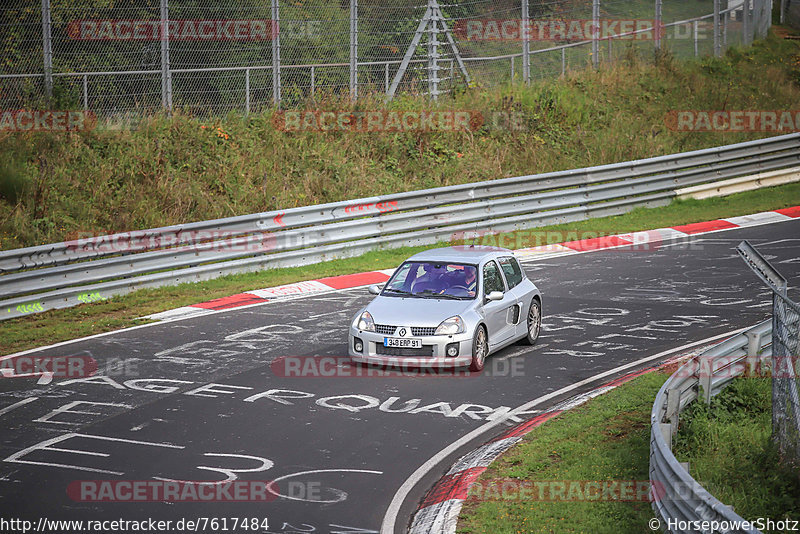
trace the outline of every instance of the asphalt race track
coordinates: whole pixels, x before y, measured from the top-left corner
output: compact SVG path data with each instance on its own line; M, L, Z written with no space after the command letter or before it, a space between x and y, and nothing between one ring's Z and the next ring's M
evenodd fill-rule
M357 310L371 299L366 287L290 300L124 331L39 351L37 356L89 355L97 361L101 372L93 377L38 384L35 378L0 379L0 436L0 509L20 519L127 519L268 518L270 532L377 532L395 492L420 465L458 438L530 400L619 365L718 334L751 325L769 316L769 293L733 249L743 239L749 239L789 281L790 293L800 282L800 219L709 234L691 241L681 240L647 251L622 248L525 262L528 276L541 288L544 298L543 334L536 346L514 345L491 357L481 376L282 376L286 357L346 356L347 324ZM73 500L66 491L71 482L86 480L151 481L158 478L185 481L272 480L281 496L267 502L84 502ZM400 516L404 525L428 486L449 466L443 465L407 495Z

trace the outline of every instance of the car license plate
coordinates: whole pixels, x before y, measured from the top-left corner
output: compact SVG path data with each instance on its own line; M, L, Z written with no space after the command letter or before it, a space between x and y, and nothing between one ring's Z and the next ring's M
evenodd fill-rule
M385 337L384 340L384 347L407 348L422 348L422 342L420 339L404 338L393 338Z

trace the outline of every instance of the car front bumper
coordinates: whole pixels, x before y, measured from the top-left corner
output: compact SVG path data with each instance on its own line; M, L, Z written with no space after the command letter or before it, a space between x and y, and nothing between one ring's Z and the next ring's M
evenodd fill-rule
M373 332L361 331L351 326L349 330L349 355L351 359L358 362L391 366L408 367L424 367L447 368L468 366L472 360L472 337L470 333L465 333L449 336L415 336L414 339L420 339L424 350L430 349L431 356L407 356L383 354L379 353L386 337L395 337ZM445 356L447 346L457 342L459 349L458 356L452 357ZM362 352L356 352L354 346L354 338L359 338L363 344Z

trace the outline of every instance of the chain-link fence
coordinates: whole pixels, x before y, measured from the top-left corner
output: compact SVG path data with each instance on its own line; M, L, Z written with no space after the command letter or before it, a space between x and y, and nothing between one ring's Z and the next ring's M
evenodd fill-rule
M773 301L773 328L772 332L773 382L772 398L773 404L773 439L776 443L783 458L800 468L800 390L800 378L797 374L800 354L800 305L792 301L784 293L774 292Z
M800 0L779 0L779 22L782 24L787 24L795 28L800 28Z
M680 57L720 54L730 45L749 44L754 37L766 35L771 19L771 0L422 0L396 3L384 0L72 0L5 0L2 8L2 72L0 76L0 101L5 109L41 107L90 110L101 116L179 109L198 114L222 114L232 110L246 113L273 106L295 107L333 95L355 99L368 94L395 95L401 92L428 95L432 98L472 85L487 86L547 78L635 55L651 55L659 48Z
M788 282L748 241L743 241L737 246L736 250L745 262L773 293L771 359L772 383L772 440L777 446L781 457L787 466L800 470L800 379L800 305L788 298Z

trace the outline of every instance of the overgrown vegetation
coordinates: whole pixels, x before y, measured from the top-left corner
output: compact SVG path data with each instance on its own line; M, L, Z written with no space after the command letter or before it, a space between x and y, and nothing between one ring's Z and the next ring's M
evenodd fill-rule
M748 49L730 49L724 58L679 63L666 54L654 63L630 53L626 62L596 71L579 71L564 79L543 81L528 87L515 85L498 90L469 89L436 104L406 95L387 105L390 110L450 109L521 113L525 121L523 130L483 127L473 132L387 132L383 133L317 132L282 132L275 128L271 111L245 116L233 114L218 120L202 120L182 113L145 119L132 130L98 129L72 134L1 133L0 141L0 248L5 249L64 240L78 232L102 233L133 230L372 195L601 164L715 146L775 134L771 133L696 133L671 131L664 123L669 110L795 109L800 97L800 44L772 37ZM383 99L366 97L354 105L329 96L306 104L314 109L361 110L384 108Z
M693 403L681 418L681 426L675 440L674 452L679 461L689 462L691 475L722 502L733 506L737 514L747 519L768 518L777 521L784 519L800 520L800 474L781 468L777 450L770 438L772 426L771 378L742 377L735 380L723 391L712 399L710 405L700 402Z

